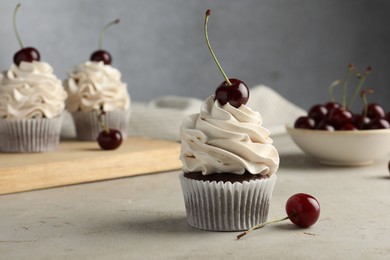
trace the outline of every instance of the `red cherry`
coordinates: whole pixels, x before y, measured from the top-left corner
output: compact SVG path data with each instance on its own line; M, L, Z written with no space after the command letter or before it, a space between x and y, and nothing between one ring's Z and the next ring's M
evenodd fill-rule
M390 112L387 112L386 116L385 117L385 118L390 124Z
M379 105L375 103L370 103L367 107L367 117L369 117L371 119L380 118L384 118L385 116L385 112L383 108Z
M353 124L351 123L347 123L343 125L340 129L340 130L349 131L355 131L359 129Z
M112 57L111 57L110 53L104 50L98 50L94 52L93 52L90 58L91 61L95 61L98 62L102 61L103 63L107 65L111 65L112 61Z
M236 108L240 107L242 104L246 104L249 98L249 90L245 83L237 79L229 79L229 81L233 84L229 86L227 82L226 81L222 82L220 86L216 89L214 99L218 101L221 105L226 105L224 104L229 103L231 105Z
M328 111L328 113L334 109L336 108L340 108L341 107L341 103L340 105L339 103L330 101L329 103L328 101L325 105L325 106Z
M321 130L331 131L335 131L335 129L333 125L331 124L327 118L324 118L323 120L318 123L320 124L317 124L316 129Z
M104 130L100 132L98 136L97 141L100 147L104 150L113 150L117 148L121 145L123 138L122 140L122 135L120 131L115 129L108 129L108 131Z
M309 129L315 129L315 123L314 119L311 118L306 116L301 116L295 121L294 128Z
M382 118L376 118L371 121L372 122L368 125L368 129L389 129L390 127L390 123L386 120Z
M318 104L313 106L312 106L309 111L308 114L309 117L314 119L316 123L317 124L325 118L328 112L328 109L323 105Z
M296 225L300 227L306 228L311 226L316 223L319 217L320 213L320 205L318 201L312 196L304 193L300 193L294 195L289 198L286 204L286 212L290 220Z
M353 117L353 124L354 124L356 128L361 130L363 129L367 129L368 125L369 125L371 120L369 118L362 115L358 115L354 114Z
M101 60L104 64L108 65L111 65L112 61L112 57L111 57L110 53L102 49L103 43L104 35L107 29L113 25L117 24L121 21L118 19L115 20L109 23L100 31L99 42L99 48L97 51L93 52L90 58L91 61L95 61L100 62Z
M300 227L305 228L309 227L316 223L319 217L320 213L320 205L318 201L312 196L307 194L302 193L298 193L290 197L287 201L285 207L286 212L288 216L281 219L270 221L256 225L244 232L238 235L237 238L238 240L252 231L263 227L269 224L280 222L288 219L296 225Z
M40 61L40 55L38 51L35 48L31 47L25 47L27 48L23 48L17 52L15 54L13 58L14 63L18 66L23 61L25 62Z
M211 45L209 41L207 29L208 21L212 10L208 9L205 14L204 31L205 39L209 50L216 64L219 69L225 80L226 81L222 82L215 92L214 100L216 100L222 105L228 103L234 107L237 108L244 104L246 104L249 98L249 90L245 83L240 80L234 78L230 79L228 78L215 55L212 49Z
M13 61L18 67L23 60L25 62L40 61L40 55L37 49L36 49L32 47L24 47L16 26L16 15L21 5L20 3L16 5L13 16L13 28L18 42L21 48L19 51L14 54Z
M351 112L341 107L332 110L329 115L329 122L338 129L343 126L343 125L348 123L352 123L353 115Z

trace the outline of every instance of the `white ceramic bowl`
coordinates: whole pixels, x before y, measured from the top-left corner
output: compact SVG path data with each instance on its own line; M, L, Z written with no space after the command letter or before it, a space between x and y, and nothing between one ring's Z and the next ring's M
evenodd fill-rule
M307 154L315 158L320 162L324 164L342 166L359 166L372 164L376 160L387 157L390 159L390 129L374 130L348 131L331 131L317 130L297 129L290 126L286 126L287 131L298 146Z

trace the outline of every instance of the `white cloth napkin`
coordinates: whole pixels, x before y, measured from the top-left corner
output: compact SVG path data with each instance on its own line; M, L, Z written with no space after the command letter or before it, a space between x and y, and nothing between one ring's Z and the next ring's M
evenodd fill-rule
M198 99L192 98L172 96L164 96L153 100L148 103L133 103L131 109L130 123L128 129L128 136L140 136L179 141L179 130L181 123L185 117L191 114L199 113L201 105L203 101ZM305 111L290 102L268 87L263 85L259 85L250 90L250 98L247 105L253 110L260 112L263 119L263 126L269 129L272 136L283 134L285 133L285 124L290 124L294 122L296 118L306 113ZM65 113L62 133L62 137L67 138L71 138L75 136L75 131L72 119L69 113Z

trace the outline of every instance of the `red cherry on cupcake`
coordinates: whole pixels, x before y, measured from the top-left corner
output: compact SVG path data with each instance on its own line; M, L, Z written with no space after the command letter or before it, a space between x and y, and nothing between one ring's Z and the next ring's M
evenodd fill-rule
M318 201L312 196L308 194L303 193L299 193L290 197L287 201L285 207L287 217L278 220L270 221L263 223L259 224L244 232L238 235L236 239L239 239L252 231L263 227L269 224L280 222L288 219L297 226L303 228L307 228L315 224L319 218L320 214L320 205Z
M40 55L36 48L30 47L24 47L17 29L16 22L16 15L21 5L19 2L15 8L13 16L13 26L16 37L21 49L14 54L13 61L18 67L23 60L25 62L40 61Z
M221 83L219 87L216 89L214 99L218 101L222 105L226 105L224 104L228 103L236 108L240 107L242 104L246 104L249 98L249 90L245 83L240 80L232 78L230 80L225 73L213 51L211 45L209 41L207 29L208 21L211 14L211 9L207 10L205 15L204 30L205 37L207 45L212 56L214 60L225 80L225 81Z
M122 135L120 131L116 129L109 128L104 124L102 120L102 116L106 114L103 110L98 116L98 120L103 130L100 132L97 138L97 141L100 147L104 150L113 150L119 147L121 144L123 140Z
M110 54L110 53L105 50L102 49L103 42L104 36L105 31L111 26L115 24L119 23L120 20L118 19L115 20L109 23L101 30L99 40L99 49L92 53L91 57L90 58L91 61L95 61L100 62L101 60L104 64L109 65L112 63L112 58Z

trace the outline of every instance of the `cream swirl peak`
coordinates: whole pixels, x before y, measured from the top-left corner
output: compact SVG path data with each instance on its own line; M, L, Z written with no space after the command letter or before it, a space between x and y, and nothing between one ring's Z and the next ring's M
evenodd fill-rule
M129 109L130 105L130 99L127 90L127 85L121 81L121 74L118 70L109 65L106 65L102 62L88 61L77 66L74 70L69 73L69 77L65 82L65 88L69 96L66 105L67 109L71 112L80 111L86 112L90 111L103 109L104 111L123 110Z
M258 174L270 176L275 173L279 165L279 156L277 150L272 144L273 140L269 137L270 132L262 126L262 119L259 113L251 110L248 106L242 105L238 108L233 107L228 103L222 106L211 96L203 103L200 114L193 114L184 119L180 130L181 140L181 153L180 158L183 163L183 172L200 172L204 175L216 173L229 173L242 174L247 171L253 174Z
M53 73L53 69L48 63L39 61L25 62L22 61L19 66L13 64L9 70L4 71L0 79L0 118L11 119L40 118L52 118L58 116L63 112L67 95L62 86L61 82Z

